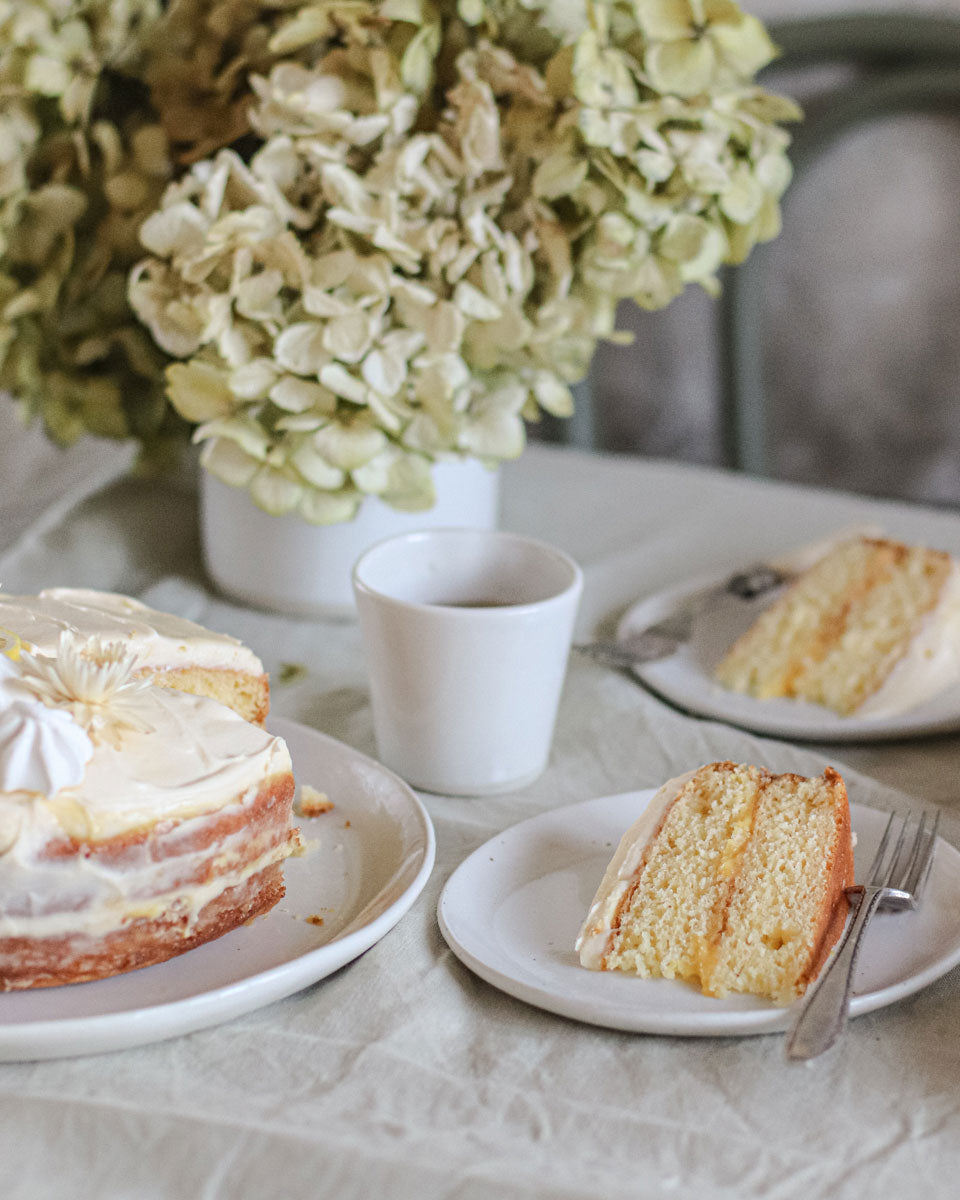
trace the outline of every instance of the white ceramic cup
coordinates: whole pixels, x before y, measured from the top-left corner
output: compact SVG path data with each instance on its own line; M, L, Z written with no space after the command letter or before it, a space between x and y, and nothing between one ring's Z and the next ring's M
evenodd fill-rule
M515 789L533 781L546 767L583 579L579 566L563 552L534 539L502 531L439 528L406 534L379 543L361 556L353 569L353 583L366 660L378 754L384 763L417 788L449 795L484 795Z

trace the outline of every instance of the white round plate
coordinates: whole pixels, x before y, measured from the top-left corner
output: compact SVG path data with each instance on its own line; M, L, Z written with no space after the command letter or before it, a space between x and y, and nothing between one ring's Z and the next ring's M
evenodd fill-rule
M286 896L271 912L240 929L167 962L93 983L0 994L0 1061L21 1061L89 1054L152 1042L218 1024L289 995L320 980L359 956L387 933L411 907L429 878L435 855L434 830L426 810L408 786L379 763L319 732L283 718L270 718L268 727L288 742L298 787L307 784L327 794L335 805L331 811L313 819L297 818L309 852L285 863ZM308 922L307 917L323 917L322 925Z
M732 643L775 598L769 595L750 602L724 595L695 620L691 639L668 658L632 668L634 675L652 691L688 713L716 719L751 731L792 740L812 740L824 742L873 741L923 736L960 730L960 686L954 687L905 712L887 716L841 716L824 707L792 699L760 700L725 689L712 679L713 670ZM634 605L621 617L617 629L618 639L638 631L674 612L685 597L707 585L723 581L715 576L661 592Z
M791 1011L755 997L739 995L716 1000L679 981L637 978L614 972L592 972L581 967L573 946L585 913L620 838L655 793L649 790L599 798L541 814L498 834L466 859L448 880L439 901L438 918L445 939L461 961L483 979L512 996L553 1013L616 1030L668 1035L715 1036L758 1034L784 1030ZM940 839L921 908L913 912L877 914L872 921L861 950L851 1013L856 1016L902 999L940 977L960 961L960 853ZM871 864L887 815L853 803L850 813L858 840L855 854L858 873Z

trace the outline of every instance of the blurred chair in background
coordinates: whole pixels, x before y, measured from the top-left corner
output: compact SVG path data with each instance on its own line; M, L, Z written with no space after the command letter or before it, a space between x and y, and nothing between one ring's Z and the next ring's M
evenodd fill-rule
M770 33L784 54L775 70L821 68L826 64L845 64L861 68L853 76L846 73L806 103L804 123L796 130L791 156L797 183L849 129L909 112L928 111L960 117L960 19L914 14L879 14L792 21L772 25ZM773 383L767 315L779 287L772 244L758 247L745 264L725 273L720 307L722 391L722 424L726 462L735 467L757 475L778 475L776 436L787 420L772 410ZM898 352L914 366L902 373L907 389L902 398L902 426L909 427L917 398L909 384L924 375L928 341L912 339L908 322ZM941 314L945 333L957 333L960 311L955 307ZM846 411L852 428L870 418L860 402ZM960 397L960 378L954 378L952 392L942 400L955 406ZM885 449L895 461L897 421L889 431L891 442ZM955 262L960 261L959 242L942 250ZM911 213L912 221L935 220L935 214ZM830 229L830 236L842 238L842 230ZM955 447L960 477L960 442ZM868 208L874 198L866 194L863 205ZM803 311L795 313L802 332Z
M793 131L795 178L784 200L784 232L725 274L719 302L692 288L661 313L645 313L625 304L621 322L636 332L634 348L600 347L575 421L548 431L554 438L588 446L717 464L789 479L934 502L960 503L960 207L960 16L889 12L770 21L767 26L783 53L760 77L765 87L799 98L807 117Z

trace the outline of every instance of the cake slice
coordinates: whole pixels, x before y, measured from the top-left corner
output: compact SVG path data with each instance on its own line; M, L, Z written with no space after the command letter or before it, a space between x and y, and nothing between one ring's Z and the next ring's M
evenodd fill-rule
M136 659L118 645L89 644L68 634L59 641L56 658L21 653L16 661L0 654L0 991L84 982L158 963L235 929L274 906L284 893L283 861L301 847L292 819L294 780L286 744L220 702L135 678Z
M259 658L236 638L211 631L183 618L155 610L128 596L88 589L58 587L43 590L37 595L0 595L0 633L13 643L7 651L16 655L18 643L28 651L46 656L55 656L61 633L68 633L85 642L121 643L137 657L137 672L150 677L155 684L219 700L248 720L262 725L269 710L269 679Z
M849 807L843 778L829 767L818 779L770 772L755 766L718 761L666 783L623 837L592 902L576 944L583 967L689 981L714 998L741 991L788 1004L815 978L843 929L848 908L843 889L853 884L853 855Z
M915 707L960 680L960 565L946 553L881 538L855 537L835 546L797 579L732 646L714 670L714 678L726 688L762 699L795 698L828 707L842 716L888 715Z

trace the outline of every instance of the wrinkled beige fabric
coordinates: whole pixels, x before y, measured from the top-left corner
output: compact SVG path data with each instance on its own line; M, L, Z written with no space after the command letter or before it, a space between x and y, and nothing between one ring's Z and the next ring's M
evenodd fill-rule
M863 747L793 747L687 717L656 700L625 676L573 658L568 674L550 766L544 777L520 793L482 800L425 797L439 840L435 873L412 910L369 952L318 985L227 1024L167 1042L95 1057L0 1066L0 1159L8 1195L19 1197L267 1197L408 1198L807 1197L851 1198L911 1191L919 1178L930 1195L949 1195L960 1163L955 1030L960 1022L957 970L903 1003L855 1019L842 1046L807 1070L785 1065L780 1036L697 1040L621 1034L555 1017L500 993L463 968L444 944L434 916L441 885L469 852L517 820L559 805L656 784L686 767L725 756L803 772L849 763L944 809L945 834L957 842L958 737ZM920 536L960 553L960 519L948 513L869 503L838 493L809 493L684 466L534 448L504 472L504 525L555 540L577 555L587 571L581 631L602 627L629 601L697 572L786 548L852 521L878 520L899 536ZM121 480L34 523L0 558L0 579L9 591L31 591L51 582L79 583L124 590L248 640L276 675L280 662L303 663L307 675L274 690L274 711L313 726L371 755L375 750L356 624L294 620L239 608L209 593L198 568L192 492ZM853 801L888 809L898 797L850 769L845 771Z

